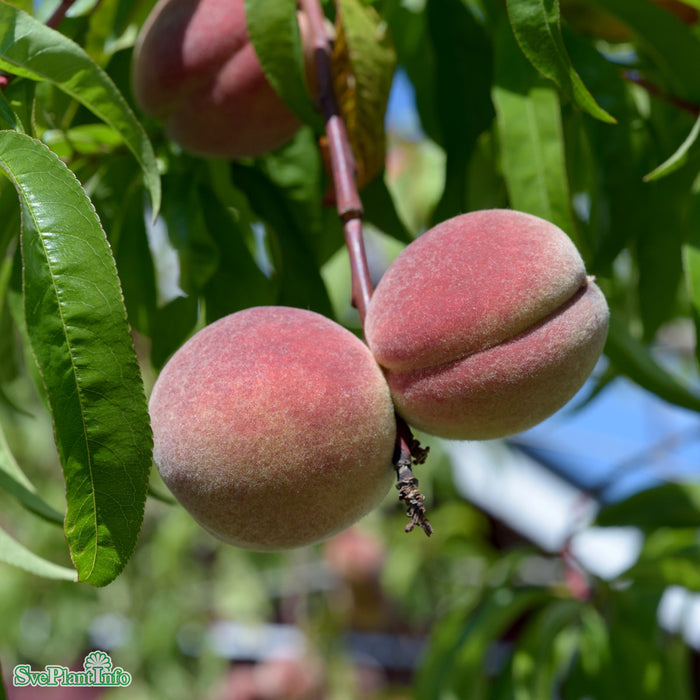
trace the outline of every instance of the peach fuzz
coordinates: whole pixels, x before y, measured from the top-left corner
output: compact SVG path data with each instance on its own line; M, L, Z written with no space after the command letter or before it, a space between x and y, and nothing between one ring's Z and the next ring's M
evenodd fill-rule
M364 330L370 349L384 369L398 413L411 425L430 434L452 439L488 439L506 436L534 426L563 406L583 384L602 352L607 332L609 311L603 294L586 273L583 261L569 237L558 227L540 218L516 211L495 209L464 214L441 223L409 244L386 271L370 301Z
M169 136L185 150L199 155L232 158L261 155L284 144L297 132L301 124L268 82L248 36L243 0L159 0L141 29L133 54L132 81L136 102L145 113L163 121ZM306 57L310 68L311 56Z
M285 307L253 307L222 318L193 335L170 359L156 381L149 403L154 439L154 460L167 486L190 514L213 535L236 546L260 551L289 549L320 541L346 528L380 503L387 493L395 477L392 461L396 431L395 416L388 388L381 371L365 344L348 330L315 312Z

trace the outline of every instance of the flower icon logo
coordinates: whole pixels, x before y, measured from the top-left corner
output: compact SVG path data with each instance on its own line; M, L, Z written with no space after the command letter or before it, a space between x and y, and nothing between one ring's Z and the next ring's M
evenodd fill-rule
M112 660L108 654L99 650L90 652L85 658L83 665L85 671L95 670L99 669L98 676L102 672L108 672L112 670Z

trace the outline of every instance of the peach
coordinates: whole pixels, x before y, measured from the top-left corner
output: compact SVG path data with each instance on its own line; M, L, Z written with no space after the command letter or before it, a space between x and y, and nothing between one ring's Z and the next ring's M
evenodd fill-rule
M604 295L586 274L581 256L568 236L555 225L531 215L510 210L485 210L457 216L434 227L407 246L382 277L368 307L365 328L367 343L384 370L398 413L412 426L438 436L457 439L495 439L524 430L547 418L566 403L584 383L602 351L607 332L609 313Z
M137 103L144 112L164 122L169 136L185 150L199 155L232 158L259 155L285 144L302 125L267 80L248 35L243 0L159 0L141 29L134 51L132 71L133 90ZM307 72L311 70L311 54L307 58Z
M386 381L366 345L347 329L314 312L286 307L254 307L226 316L196 333L172 356L156 380L149 406L154 437L154 460L167 486L190 514L213 535L236 546L260 551L289 549L320 541L351 525L385 498L395 476L392 461L396 431L394 411Z

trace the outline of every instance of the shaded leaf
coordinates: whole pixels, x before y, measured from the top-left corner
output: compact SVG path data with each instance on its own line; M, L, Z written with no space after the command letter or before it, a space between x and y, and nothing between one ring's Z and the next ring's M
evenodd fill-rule
M645 346L631 334L614 312L611 315L608 336L604 352L619 371L644 388L671 403L691 410L700 411L700 397L694 393L679 380L655 361Z
M218 264L217 269L204 287L207 323L239 310L250 307L269 304L272 300L272 286L260 269L246 246L235 215L228 209L223 206L209 187L203 185L199 187L198 195L207 229L218 250Z
M63 525L63 514L56 510L42 499L33 485L22 471L16 461L7 442L2 426L0 424L0 488L4 490L11 495L26 508L46 520Z
M309 247L279 189L258 169L233 162L230 166L232 183L246 195L252 209L266 225L267 232L270 238L274 270L273 278L278 290L275 303L313 310L332 318L332 306L320 272Z
M398 212L393 198L388 188L383 174L380 174L365 187L362 196L365 221L374 224L377 228L401 242L408 243L413 239L405 223Z
M179 348L192 332L198 319L198 299L194 296L179 296L156 310L151 321L151 337L152 341L151 354L151 361L154 367L161 368L175 351Z
M331 207L323 207L323 169L317 140L310 129L301 129L294 138L283 147L261 159L260 163L261 169L272 183L276 185L318 265L323 264L344 242L342 226L336 211Z
M507 25L502 23L498 39L493 96L496 109L503 171L512 208L542 217L556 225L575 238L565 162L565 151L559 99L555 90L543 81L525 60L518 49Z
M0 561L24 570L38 576L53 579L71 581L78 581L78 575L75 570L55 564L35 554L26 548L0 527Z
M427 21L435 60L433 94L442 141L446 156L444 191L433 215L433 221L437 222L464 212L466 203L468 164L480 135L489 127L494 117L491 93L493 54L491 43L484 29L460 0L441 0L426 7Z
M636 526L647 532L662 527L687 528L700 528L700 484L681 484L671 483L637 493L623 501L604 506L596 517L596 524L600 526Z
M49 81L82 104L119 133L142 167L144 182L150 195L154 211L158 211L161 197L160 182L155 156L147 135L126 101L107 74L100 68L80 46L60 33L46 26L26 13L2 1L0 5L0 69L37 81Z
M696 104L700 104L700 73L695 69L700 61L700 41L693 31L671 13L646 0L592 0L592 2L610 12L620 19L632 29L640 40L641 47L650 55L661 73L670 91L677 97L688 100Z
M123 569L134 549L142 521L151 457L151 436L144 391L128 327L116 268L107 241L91 203L71 171L43 144L18 132L0 132L0 164L19 192L22 210L22 245L24 308L27 330L51 410L56 441L66 483L67 510L64 529L80 580L96 585L106 585Z
M559 0L507 0L508 13L513 32L524 54L540 73L553 82L582 109L597 119L609 123L615 123L615 118L599 106L572 65L564 44L561 32Z

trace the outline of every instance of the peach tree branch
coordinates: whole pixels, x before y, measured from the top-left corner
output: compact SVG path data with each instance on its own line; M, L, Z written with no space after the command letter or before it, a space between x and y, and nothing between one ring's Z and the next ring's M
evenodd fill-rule
M345 240L349 254L351 270L351 300L358 312L363 326L373 288L368 266L362 230L363 209L356 182L356 169L345 124L338 108L333 79L330 42L325 26L325 19L319 0L300 0L300 6L308 18L318 84L318 100L324 117L337 210L343 225ZM422 449L403 419L397 415L397 437L393 461L397 474L397 486L399 497L407 505L407 516L412 520L405 528L407 532L419 525L429 537L433 530L427 518L423 495L418 488L418 480L413 474L411 466L425 462L427 449Z

